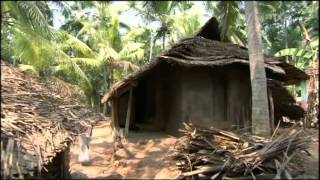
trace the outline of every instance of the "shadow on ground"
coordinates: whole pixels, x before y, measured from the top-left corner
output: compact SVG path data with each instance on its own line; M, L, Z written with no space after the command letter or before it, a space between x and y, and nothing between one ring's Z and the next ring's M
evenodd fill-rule
M70 165L70 171L73 178L79 178L83 179L87 178L104 179L110 179L133 178L133 179L142 178L155 179L153 178L168 179L176 178L179 174L175 166L175 162L168 160L166 156L169 149L176 141L174 137L169 137L168 135L159 133L130 133L129 143L124 143L124 148L117 150L114 162L111 162L113 152L112 145L111 132L109 128L104 126L104 127L99 126L93 129L93 139L90 146L89 153L90 151L91 164L87 166L82 166L78 161L78 155L79 149L77 145L76 145L71 148Z

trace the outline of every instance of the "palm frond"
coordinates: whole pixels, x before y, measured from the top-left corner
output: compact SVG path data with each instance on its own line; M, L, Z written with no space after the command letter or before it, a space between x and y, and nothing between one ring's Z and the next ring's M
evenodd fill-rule
M18 1L16 2L17 6L16 11L15 13L20 15L20 20L24 18L26 18L27 19L29 24L33 27L33 30L35 30L42 34L42 35L46 37L51 38L53 37L51 29L49 27L48 21L41 11L39 7L36 2L28 1Z
M95 56L95 54L90 47L89 47L84 43L77 38L68 33L64 31L60 31L65 38L65 42L63 42L62 46L61 44L61 48L65 50L71 49L76 50L80 52L81 52L84 57L94 58Z
M61 60L59 65L52 67L53 69L53 73L56 74L62 73L67 74L71 77L79 78L87 87L88 85L88 89L92 89L92 85L91 82L87 76L79 66L73 61L68 59L63 59L65 60ZM77 81L80 82L81 85L81 81Z
M145 45L142 43L127 43L119 53L120 57L123 59L142 59L144 55L144 51L142 47Z
M274 55L278 57L285 56L289 56L302 57L308 59L312 57L312 53L308 52L304 49L294 48L289 48L287 49L283 49L279 51Z
M226 40L227 37L229 32L230 32L231 27L232 27L233 25L234 27L238 17L242 15L239 13L238 4L237 2L227 1L223 1L218 4L217 9L221 15L219 19L220 20L221 38L222 40Z
M81 64L86 66L97 67L95 68L100 67L101 63L102 62L97 59L91 58L70 58L70 60L78 64Z

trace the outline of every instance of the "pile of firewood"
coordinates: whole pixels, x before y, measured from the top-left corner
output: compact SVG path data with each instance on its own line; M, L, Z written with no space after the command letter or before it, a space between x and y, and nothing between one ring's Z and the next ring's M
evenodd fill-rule
M230 132L213 128L203 128L195 127L191 124L184 124L185 128L180 130L184 135L177 142L171 152L170 157L178 161L176 164L178 169L182 171L180 178L190 179L205 178L218 179L239 178L250 179L261 178L265 179L274 178L291 178L301 173L303 163L297 163L302 158L299 158L302 153L308 153L307 149L311 139L301 130L294 128L289 132L278 136L272 140L256 136L241 134L237 134Z

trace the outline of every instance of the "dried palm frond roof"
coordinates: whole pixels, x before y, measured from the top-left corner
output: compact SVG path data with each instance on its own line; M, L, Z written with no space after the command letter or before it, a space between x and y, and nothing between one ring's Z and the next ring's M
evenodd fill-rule
M249 65L249 60L248 51L244 48L237 45L211 40L201 37L194 37L183 40L177 45L173 47L162 55L153 60L140 68L139 70L113 85L110 91L103 97L102 102L103 103L109 100L114 94L115 96L117 90L128 85L148 72L152 70L160 63L164 61L168 63L173 63L185 66L223 66L233 64L244 64ZM272 77L280 81L285 85L297 83L308 78L307 74L291 65L286 63L279 58L265 55L265 64L267 75Z
M67 83L61 85L62 81L46 82L38 78L23 73L18 68L12 67L1 62L1 154L1 177L16 175L20 175L20 178L25 175L30 175L37 170L45 169L45 165L51 162L58 152L64 151L75 138L78 133L82 133L86 127L95 122L105 118L101 115L95 113L84 105L74 96L67 96L68 92L62 93L61 90L68 91L74 87Z

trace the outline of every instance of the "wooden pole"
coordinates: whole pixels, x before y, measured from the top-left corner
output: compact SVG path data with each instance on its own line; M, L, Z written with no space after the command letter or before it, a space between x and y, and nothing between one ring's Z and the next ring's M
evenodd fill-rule
M113 98L112 101L112 127L113 131L117 131L118 128L118 102L117 104L118 99L117 98ZM117 133L119 132L115 132Z
M98 112L101 113L101 104L100 93L96 92L98 93L96 93L98 101L97 104L98 108Z
M129 93L128 107L127 112L126 118L125 131L124 136L126 137L128 136L130 121L131 114L132 100L132 88L131 86Z
M103 104L103 112L102 110L103 115L108 115L106 114L107 102L106 102L104 103Z
M274 106L272 92L271 88L268 88L268 92L269 106L270 110L269 108L270 118L270 125L272 132L275 130L274 123L275 119L274 121Z

